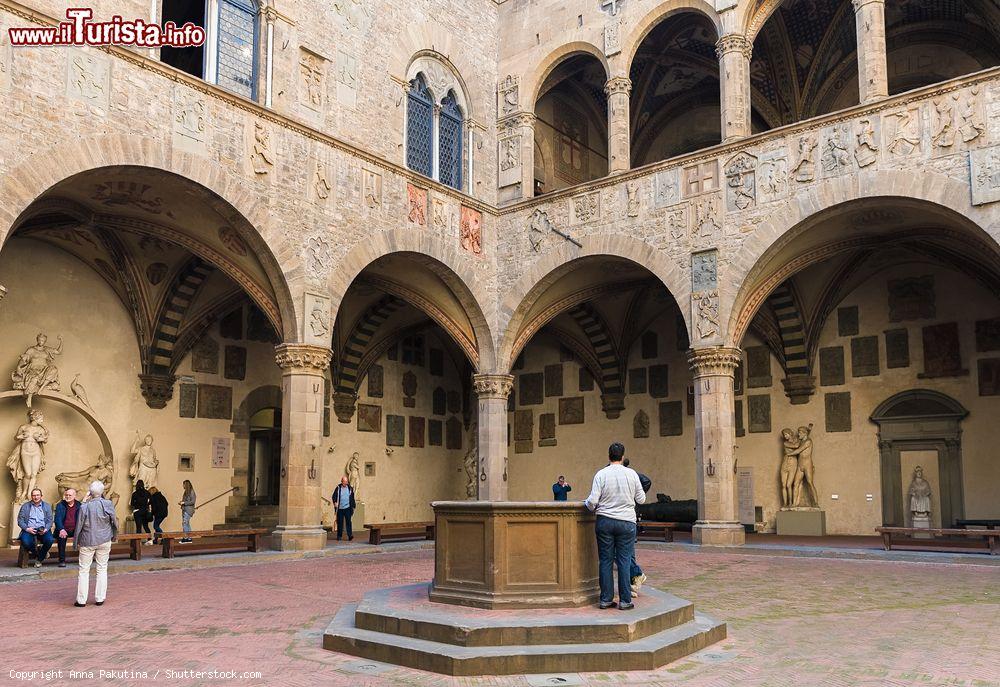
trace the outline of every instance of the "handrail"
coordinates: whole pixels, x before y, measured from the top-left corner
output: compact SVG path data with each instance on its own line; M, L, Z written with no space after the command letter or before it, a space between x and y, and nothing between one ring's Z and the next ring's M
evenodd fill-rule
M195 507L195 510L207 505L212 502L222 497L231 493L240 491L238 486L232 488L227 491L220 494L200 504Z
M320 499L325 503L332 506L332 501L327 499L321 495L320 494Z

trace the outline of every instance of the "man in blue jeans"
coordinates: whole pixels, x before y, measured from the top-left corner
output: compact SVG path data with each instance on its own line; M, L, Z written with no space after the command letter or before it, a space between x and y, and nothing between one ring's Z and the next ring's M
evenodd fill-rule
M645 503L645 495L637 473L633 470L622 465L625 449L621 443L615 442L609 448L609 465L596 473L591 492L585 502L588 508L597 513L596 534L599 557L600 609L614 608L613 564L617 565L618 581L619 610L629 610L634 608L631 597L631 570L636 534L636 516L635 505Z
M17 524L21 529L19 539L22 547L35 556L35 567L40 568L54 542L52 530L54 520L52 508L48 503L43 501L41 489L35 488L30 492L30 500L21 505L18 513Z

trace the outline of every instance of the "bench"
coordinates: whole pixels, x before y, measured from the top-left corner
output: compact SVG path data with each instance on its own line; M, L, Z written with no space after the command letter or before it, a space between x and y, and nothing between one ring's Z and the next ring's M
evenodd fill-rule
M369 544L378 545L384 540L420 539L435 540L435 522L411 522L409 523L392 523L364 524L364 528L369 530Z
M188 533L178 532L165 532L159 535L162 545L162 557L166 559L174 558L177 553L190 553L203 551L238 550L257 552L262 549L261 537L269 533L269 529L262 528L258 529L244 529L193 531ZM195 541L191 543L179 543L181 538L189 538Z
M972 537L986 539L987 549L991 555L997 555L1000 551L1000 530L952 529L935 529L904 527L875 527L876 531L882 535L884 548L887 552L891 550L894 536L900 544L899 540L906 537L905 544L912 547L940 549L940 541L936 547L933 537ZM913 539L914 534L929 534L932 539Z
M967 528L965 529L976 528L1000 529L1000 519L959 519L956 523L959 528Z
M681 523L671 522L645 521L639 521L638 526L637 539L661 539L666 542L670 542L674 541L673 532L682 527Z
M142 543L149 538L144 534L119 534L112 545L110 557L126 555L132 560L142 560ZM21 568L27 568L31 557L27 549L20 545L19 539L11 539L11 546L18 546L18 553L17 566ZM67 539L66 561L78 559L79 551L75 546L71 546L72 536ZM49 552L46 561L58 561L57 543L54 543Z

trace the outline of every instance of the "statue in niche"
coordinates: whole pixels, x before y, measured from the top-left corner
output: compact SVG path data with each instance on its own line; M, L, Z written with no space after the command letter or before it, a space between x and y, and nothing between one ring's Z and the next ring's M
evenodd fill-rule
M795 507L819 507L819 501L814 479L814 466L812 458L813 444L810 434L813 424L798 428L798 446L793 453L798 456L798 468L794 478L793 487L793 501ZM803 498L807 493L812 505L803 504Z
M47 338L45 334L39 333L36 338L36 345L29 348L21 355L16 368L11 375L14 390L22 390L27 398L27 407L31 407L33 395L45 390L60 391L58 370L54 363L56 357L62 353L62 338L57 336L59 343L56 347L46 346Z
M130 451L132 458L129 475L135 485L138 481L142 481L146 489L156 486L158 470L158 461L156 451L153 447L153 437L148 434L141 440L138 430Z
M28 422L20 426L15 435L17 444L9 456L6 464L16 484L14 499L15 503L27 500L37 483L38 474L45 469L44 444L49 438L49 432L43 425L43 414L36 410L29 410L28 415Z
M344 473L348 478L349 485L354 489L356 501L359 497L360 475L360 469L359 452L354 452L344 469Z
M70 473L60 473L55 477L60 494L68 488L75 488L79 494L86 494L92 481L101 481L105 486L104 498L111 500L116 506L120 496L113 491L114 469L113 457L102 454L98 456L95 464L83 470Z
M912 527L930 528L931 498L931 487L924 478L922 466L917 466L914 470L913 478L908 490L908 494L910 502L910 510L912 517Z
M473 423L470 432L470 446L464 457L464 468L467 476L466 487L467 498L476 499L478 496L478 432L477 423Z

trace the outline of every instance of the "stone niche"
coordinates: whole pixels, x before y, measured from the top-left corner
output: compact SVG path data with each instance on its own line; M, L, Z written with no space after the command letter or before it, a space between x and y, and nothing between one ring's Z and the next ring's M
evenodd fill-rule
M577 607L598 602L599 593L596 542L594 537L595 515L577 502L552 502L524 503L463 501L433 503L436 522L435 574L429 597L433 601L490 609Z

